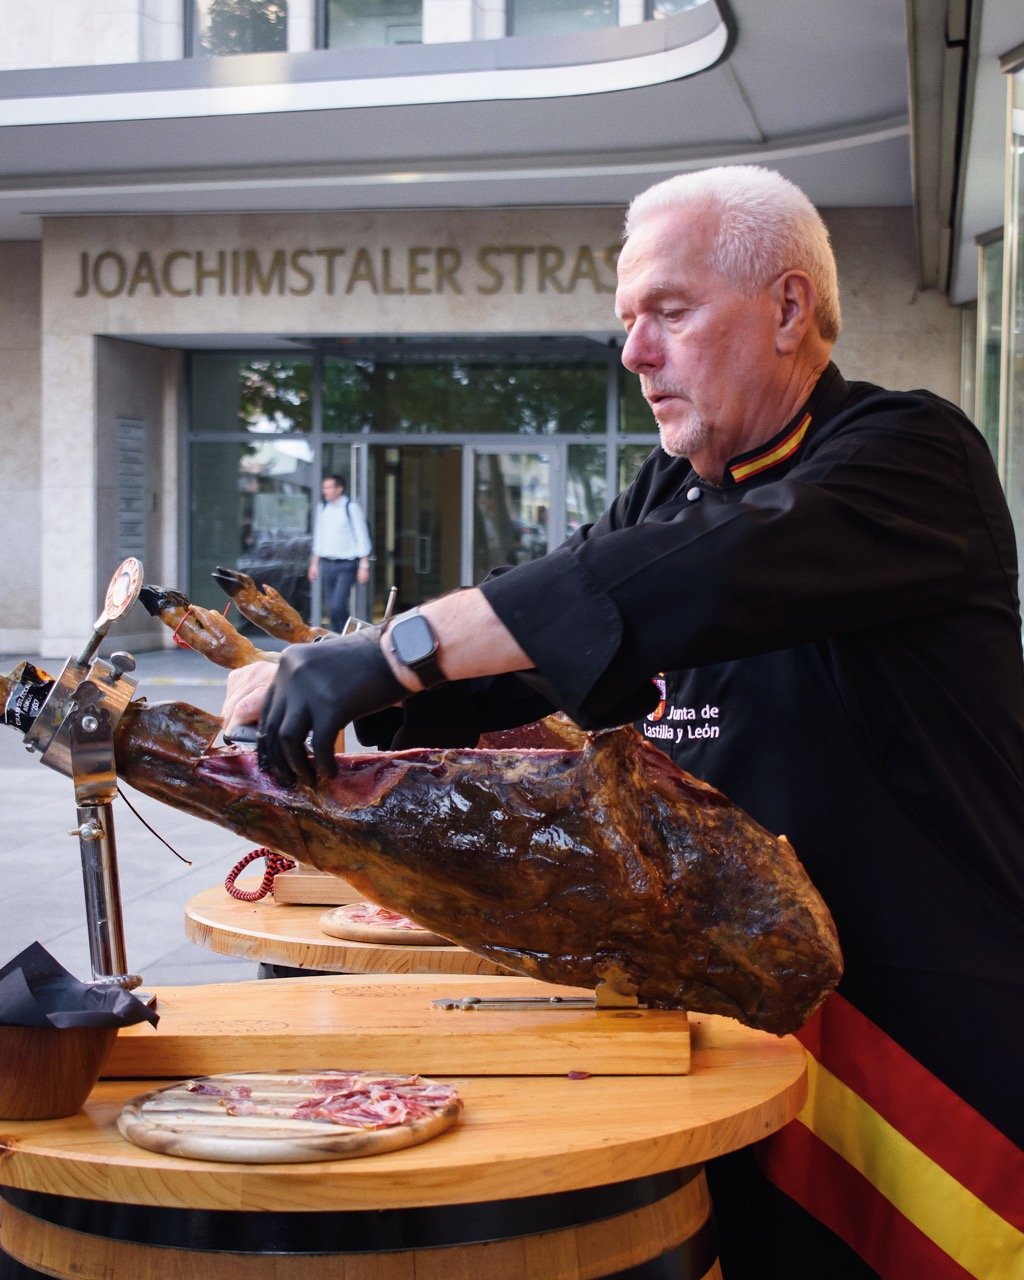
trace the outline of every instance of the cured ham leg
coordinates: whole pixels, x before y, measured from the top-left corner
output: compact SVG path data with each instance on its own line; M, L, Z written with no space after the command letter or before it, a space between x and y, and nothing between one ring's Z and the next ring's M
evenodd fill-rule
M252 577L238 570L218 566L212 576L232 600L242 615L272 637L291 643L304 643L332 633L321 627L311 627L277 590L268 584L258 587Z
M259 769L254 753L210 746L221 724L214 716L184 705L131 703L117 729L117 767L122 778L147 794L348 880L369 898L516 972L556 983L595 987L612 968L624 972L648 1005L730 1014L746 1024L782 1034L798 1028L839 980L842 960L831 918L786 840L773 837L717 790L684 773L631 728L580 735L581 745L411 751L338 757L338 776L314 790L301 785L285 790Z
M182 642L220 666L233 669L263 660L276 660L277 654L262 651L240 633L220 612L195 605L181 592L147 584L141 588L139 599L150 615L159 618Z
M149 796L226 827L254 842L348 879L363 895L516 972L555 983L593 987L617 970L635 985L639 999L654 1007L678 1007L733 1016L748 1025L781 1034L798 1029L839 980L842 964L833 922L786 839L770 835L716 789L684 773L630 727L589 734L554 720L540 723L532 746L528 730L493 736L485 749L420 750L337 757L337 777L317 787L283 788L259 769L254 752L211 747L221 727L220 719L188 705L129 703L114 731L118 776ZM11 677L0 677L0 702L7 722L27 730L49 678L24 663Z

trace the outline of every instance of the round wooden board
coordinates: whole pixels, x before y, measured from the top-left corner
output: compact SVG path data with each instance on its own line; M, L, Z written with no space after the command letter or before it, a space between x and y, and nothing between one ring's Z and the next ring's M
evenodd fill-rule
M333 1160L374 1155L423 1143L451 1127L461 1115L462 1103L457 1094L447 1099L428 1116L377 1129L347 1127L325 1119L296 1118L291 1112L305 1101L329 1094L331 1085L358 1076L368 1083L406 1078L431 1087L433 1081L378 1072L307 1071L245 1072L202 1077L143 1094L124 1104L116 1123L122 1136L142 1148L162 1154L200 1160L239 1163L292 1163ZM223 1091L248 1089L245 1101L283 1111L283 1115L227 1113ZM192 1087L198 1084L209 1092L201 1092Z
M414 928L389 926L385 924L369 923L352 917L365 911L367 903L356 903L342 905L322 914L319 921L320 928L326 935L348 941L407 946L447 946L454 945L447 939L418 925Z

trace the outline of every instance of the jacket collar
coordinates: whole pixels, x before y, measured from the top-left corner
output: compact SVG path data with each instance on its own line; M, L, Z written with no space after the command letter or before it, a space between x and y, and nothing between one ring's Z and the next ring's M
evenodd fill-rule
M844 382L836 366L830 362L813 389L807 401L775 437L754 449L732 458L726 466L721 488L727 489L739 486L766 474L777 471L799 455L806 440L816 425L832 416L830 405L837 398L841 398Z

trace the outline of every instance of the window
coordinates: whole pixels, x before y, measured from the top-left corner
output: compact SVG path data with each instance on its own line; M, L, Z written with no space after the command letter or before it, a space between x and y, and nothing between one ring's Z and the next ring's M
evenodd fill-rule
M507 0L507 31L509 35L551 35L619 25L618 0Z
M645 19L662 19L698 7L705 0L645 0Z
M324 375L324 430L370 434L513 434L534 435L602 433L605 429L607 372L604 353L599 348L590 360L576 360L563 356L550 365L529 354L518 360L511 351L508 356L462 355L449 357L326 359Z
M1018 63L1012 70L1009 81L1010 107L1008 213L1005 231L1005 275L1007 295L1003 306L1009 320L1003 335L1003 384L1005 400L1005 463L1004 486L1016 526L1018 541L1024 544L1024 273L1021 250L1024 233L1024 67Z
M625 434L635 434L648 435L659 431L651 409L642 393L639 376L623 368L621 373L620 392L620 430Z
M326 0L326 47L379 46L422 43L422 0Z
M624 489L634 480L641 467L652 451L653 445L624 445L619 448L617 460L618 464L617 470L616 487L617 492Z
M311 389L312 363L309 357L243 355L229 354L196 354L191 365L191 409L192 431L203 433L242 433L258 436L298 433L308 434L311 429Z
M569 445L567 452L566 487L566 534L571 534L583 525L591 523L597 519L610 501L607 480L607 448L602 445L577 445Z
M287 49L287 0L186 0L186 55L196 57L282 51Z
M305 576L310 554L310 521L315 484L314 453L308 438L312 429L311 396L313 365L311 357L256 353L195 353L190 362L190 399L192 440L189 452L189 596L197 603L223 609L223 595L210 578L217 565L234 566L274 588L305 615L309 608L309 583Z
M980 271L976 335L975 386L975 422L987 440L994 455L998 453L1000 370L1002 346L1002 313L1003 239L1001 230L979 239Z
M531 558L598 515L658 442L657 425L640 392L638 378L622 371L616 345L586 337L390 337L369 335L340 339L321 350L195 351L188 359L187 523L188 593L198 604L223 609L223 593L210 576L218 565L233 566L276 589L306 617L323 603L307 577L312 516L322 474L342 473L367 513L375 549L370 582L353 604L359 617L379 618L392 585L403 608L469 581L493 555ZM484 538L474 522L482 486L504 485L502 536Z
M316 482L313 451L306 441L266 441L241 443L193 441L190 449L189 596L194 602L209 608L225 609L224 594L211 578L217 566L235 567L278 591L288 603L308 617L310 598L307 570L311 553L310 531Z

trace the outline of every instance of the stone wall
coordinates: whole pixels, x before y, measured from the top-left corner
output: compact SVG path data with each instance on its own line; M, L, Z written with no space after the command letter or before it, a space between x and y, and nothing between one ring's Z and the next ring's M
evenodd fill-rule
M949 305L941 291L918 289L913 214L910 208L845 209L824 210L837 257L844 328L833 354L846 378L867 380L895 389L927 388L958 404L960 399L961 311Z
M0 69L99 65L182 58L184 0L105 0L102 4L89 0L0 0L0 28L5 36L0 45Z
M0 625L0 650L9 653L34 652L40 623L39 602L41 521L40 494L42 463L40 433L40 244L32 242L0 242L0 439L0 522L4 551L0 558L0 601L4 602Z

